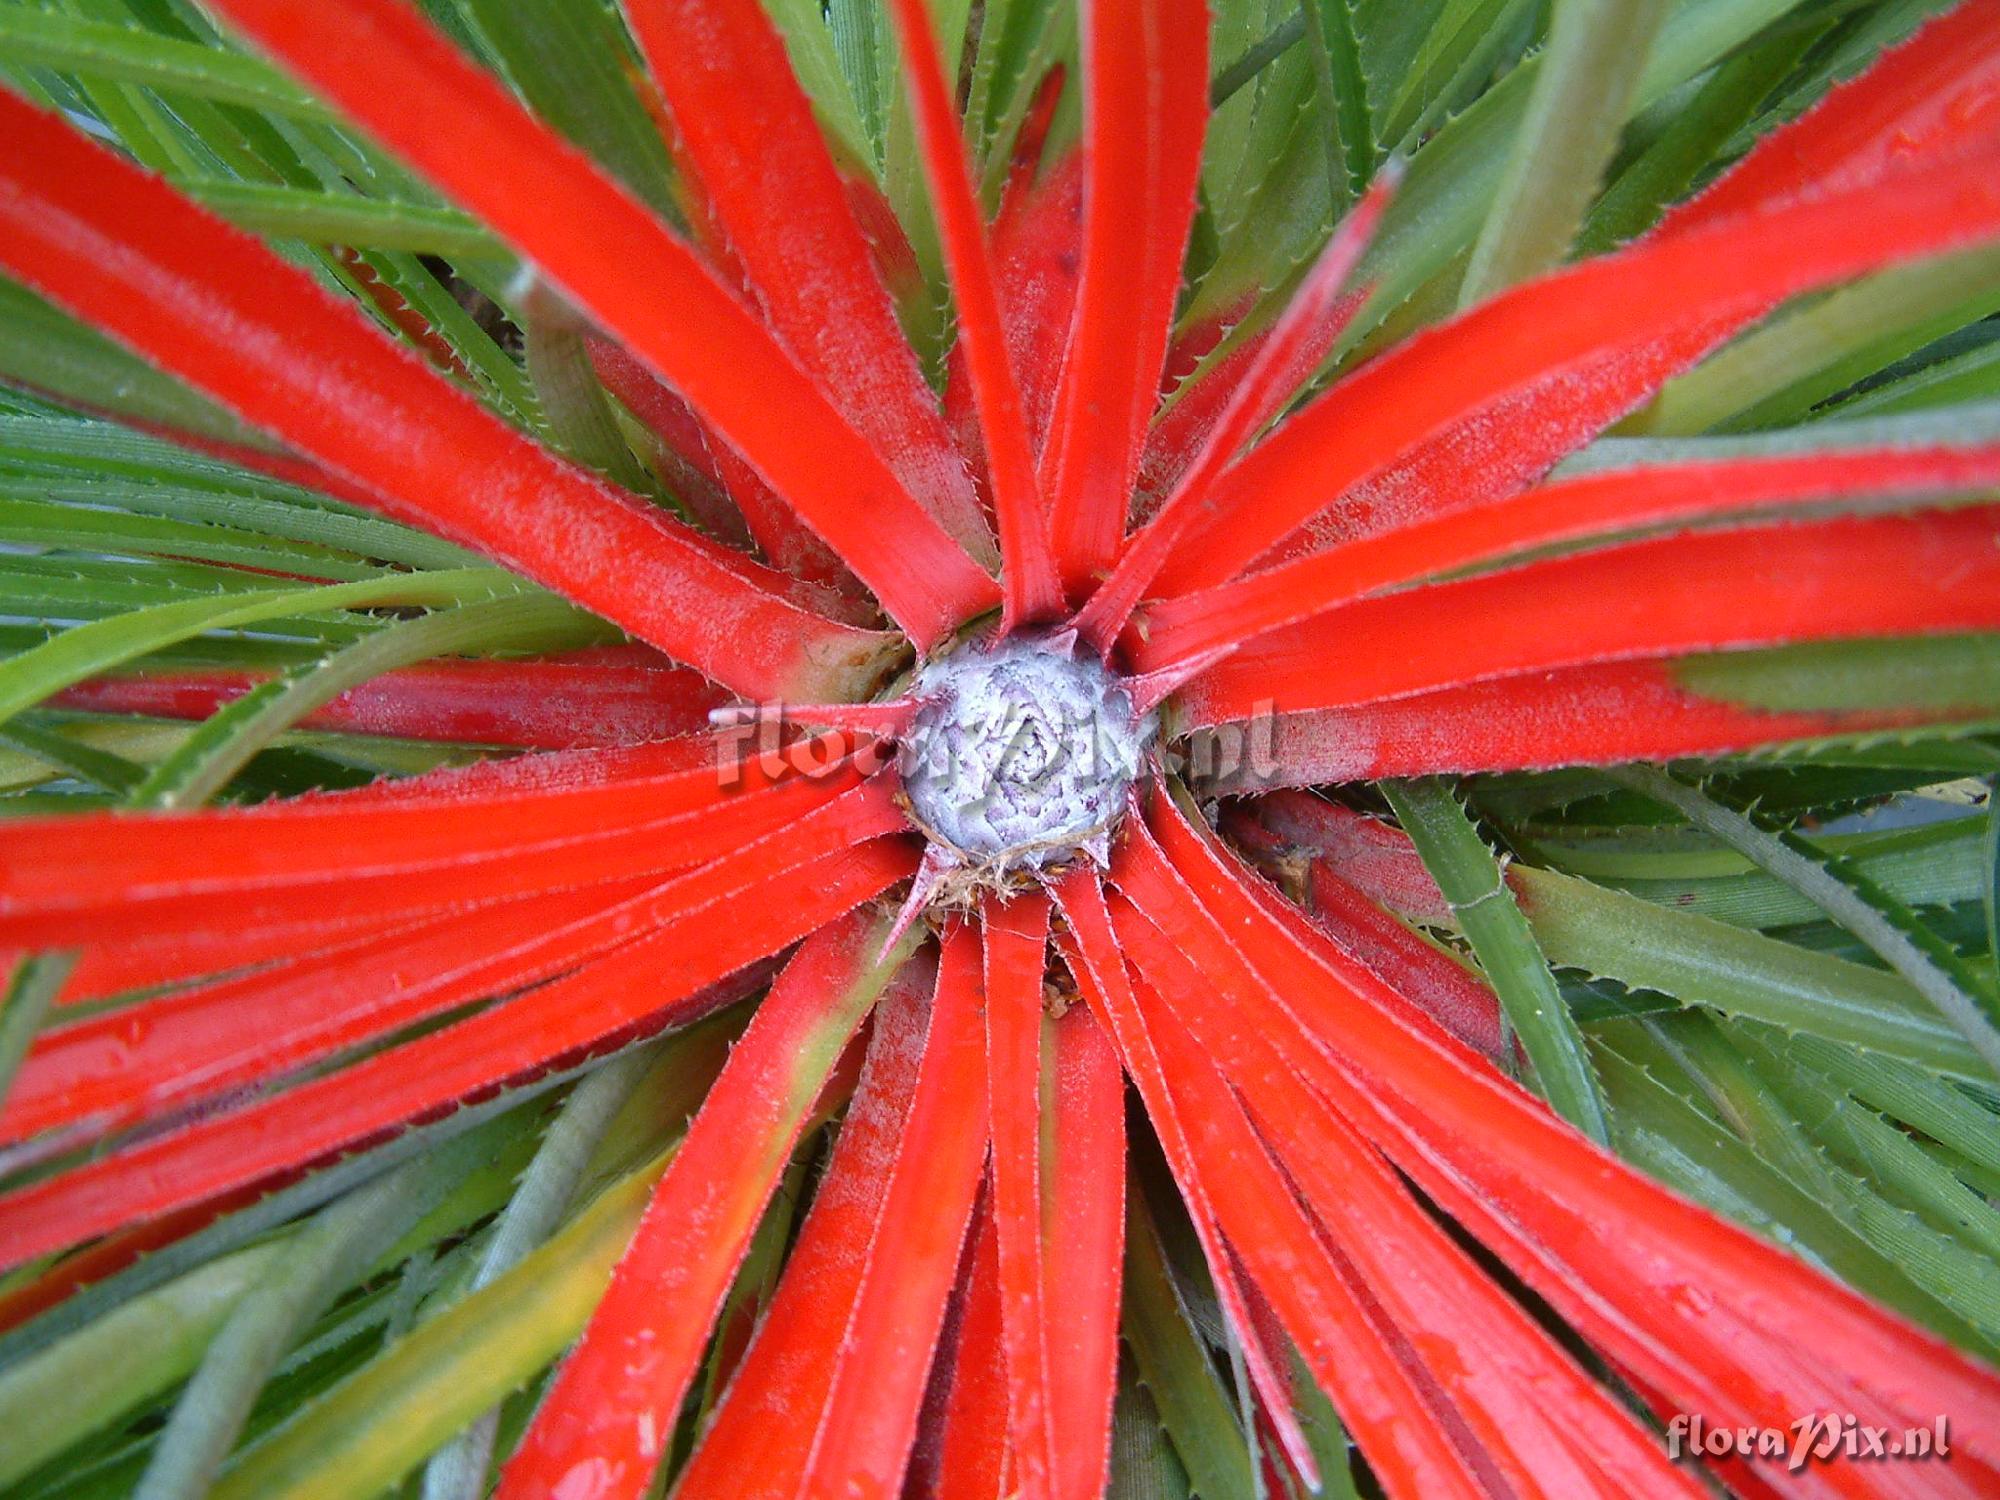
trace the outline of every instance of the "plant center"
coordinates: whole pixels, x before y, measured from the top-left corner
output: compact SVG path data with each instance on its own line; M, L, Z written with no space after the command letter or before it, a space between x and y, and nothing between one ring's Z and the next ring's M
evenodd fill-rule
M972 644L925 667L913 692L921 706L902 743L901 765L912 817L933 842L980 874L996 878L1051 869L1083 851L1101 859L1155 732L1154 719L1137 713L1121 680L1066 636L1039 638L1013 637L989 648Z

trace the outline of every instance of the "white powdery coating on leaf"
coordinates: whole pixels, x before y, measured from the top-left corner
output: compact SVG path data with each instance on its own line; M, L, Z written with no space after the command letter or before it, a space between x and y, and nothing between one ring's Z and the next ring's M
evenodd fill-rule
M970 648L931 664L920 674L914 695L922 706L902 744L901 766L912 814L933 840L960 855L965 864L998 874L1043 869L1063 861L1109 829L1121 813L1155 730L1151 718L1140 719L1120 681L1094 659L1074 654L1070 640L1013 638L990 650Z

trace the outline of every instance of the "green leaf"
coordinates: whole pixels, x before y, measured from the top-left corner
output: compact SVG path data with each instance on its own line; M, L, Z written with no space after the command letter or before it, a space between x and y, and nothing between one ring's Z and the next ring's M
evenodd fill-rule
M1603 1106L1584 1043L1535 937L1505 881L1501 863L1486 845L1453 792L1439 780L1382 783L1384 794L1439 887L1500 999L1503 1013L1525 1049L1545 1096L1562 1116L1601 1144L1608 1138Z
M1329 198L1336 213L1362 194L1374 172L1377 156L1367 89L1349 0L1300 0L1313 62L1329 176Z
M0 1422L10 1437L0 1448L0 1484L12 1484L74 1444L166 1390L195 1367L210 1340L246 1292L282 1252L284 1241L271 1241L218 1258L135 1299L63 1341L0 1372Z
M1227 1394L1181 1300L1143 1193L1135 1190L1127 1195L1126 1263L1121 1326L1141 1383L1151 1392L1158 1415L1196 1493L1204 1500L1252 1500L1257 1491L1252 1461L1231 1397Z
M335 580L355 580L382 576L384 568L320 547L281 544L255 533L222 526L124 514L30 499L7 498L5 492L16 487L0 475L0 539L35 547L206 560L273 570L283 564L288 571ZM46 487L27 483L18 489L30 491Z
M0 378L92 408L226 442L258 447L267 444L232 416L58 310L13 281L0 276Z
M298 672L264 683L225 706L154 768L137 795L152 807L196 806L218 793L254 756L302 719L347 691L389 671L463 651L552 651L615 640L616 632L558 597L527 594L436 611L420 618L393 624Z
M1540 59L1533 90L1460 288L1459 304L1466 307L1558 264L1567 256L1632 107L1647 55L1671 7L1668 0L1555 0L1550 42Z
M1717 653L1679 659L1667 669L1680 687L1703 697L1776 712L1854 709L1905 709L1944 713L1983 712L1988 719L2000 718L2000 633L1903 639L1826 641L1759 651Z
M0 5L0 54L13 66L35 66L125 82L304 119L331 120L328 110L270 65L251 57L169 37L150 29L97 22L17 4Z
M634 90L633 80L640 75L637 59L611 7L572 0L463 0L467 13L509 82L537 113L560 130L659 212L672 213L672 169L659 128Z
M1190 1500L1189 1478L1161 1426L1161 1419L1149 1388L1128 1379L1120 1379L1115 1393L1111 1436L1110 1475L1105 1500Z
M1830 867L1802 842L1766 828L1661 771L1646 767L1623 767L1608 772L1614 779L1676 810L1692 824L1732 848L1812 901L1831 919L1855 935L1953 1025L1986 1062L1990 1073L2000 1077L2000 1034L1993 1017L1994 1002L1954 953L1899 905L1852 872Z
M1644 149L1620 168L1590 212L1577 239L1581 254L1602 254L1646 231L1668 205L1688 194L1706 167L1715 159L1823 31L1823 27L1785 29L1750 46L1717 66Z
M1854 1287L1966 1347L1986 1349L1990 1342L1839 1218L1825 1203L1763 1159L1751 1146L1656 1075L1646 1037L1631 1023L1620 1023L1621 1032L1594 1050L1608 1099L1618 1152L1677 1190L1789 1248L1801 1250Z
M571 1094L544 1137L535 1157L486 1241L466 1291L478 1291L511 1270L556 1231L579 1186L593 1154L619 1112L656 1062L658 1047L640 1047L616 1057L588 1076ZM484 1494L499 1415L497 1407L488 1411L430 1460L425 1478L427 1500L476 1500Z
M2000 310L2000 249L1980 247L1885 270L1775 317L1667 385L1637 423L1647 431L1665 434L1754 428L1800 419L1816 404L1943 335Z
M218 524L348 554L420 568L457 568L482 562L477 555L441 539L299 487L286 484L109 422L71 418L0 417L0 495Z
M208 631L257 624L304 610L354 609L375 606L447 606L477 602L521 592L532 586L499 569L464 569L389 577L313 588L261 589L220 598L199 598L166 604L74 627L0 664L0 722L64 688L159 648Z
M656 488L624 439L611 400L596 377L581 330L551 320L530 319L525 342L526 365L540 404L546 441L572 460L605 476L631 492L644 495L656 493Z
M1980 1057L1900 976L1805 949L1703 917L1675 911L1565 875L1517 863L1508 871L1511 884L1550 963L1674 999L1846 1044L1961 1077L1986 1077Z
M879 168L877 150L858 110L837 51L838 38L819 0L765 0L766 8L785 39L792 69L811 101L822 126L832 134L843 156L852 164L873 171Z
M672 1153L665 1152L603 1193L569 1225L499 1278L425 1321L246 1453L211 1492L215 1500L344 1500L386 1489L476 1417L529 1379L568 1345L592 1313Z
M1663 834L1644 841L1636 836L1533 840L1529 846L1538 863L1550 864L1675 909L1761 930L1821 921L1820 909L1790 886L1758 870L1739 854L1707 844L1691 845ZM1829 856L1848 859L1867 879L1906 905L1941 906L1979 899L1982 882L1983 818L1959 818L1919 827L1889 831L1814 837L1812 845Z
M249 232L322 244L429 254L452 258L484 258L498 264L512 264L512 254L471 217L453 209L418 203L290 187L197 178L177 181L174 185L182 192Z
M490 1127L460 1136L443 1149L412 1160L332 1204L292 1234L234 1306L173 1409L137 1491L137 1500L195 1500L207 1493L241 1430L257 1395L304 1328L467 1173L498 1148Z

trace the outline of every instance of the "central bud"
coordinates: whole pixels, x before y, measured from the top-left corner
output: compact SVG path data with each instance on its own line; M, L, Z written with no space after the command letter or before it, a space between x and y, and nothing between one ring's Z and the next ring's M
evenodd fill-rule
M936 845L974 873L992 878L1036 872L1063 863L1080 850L1101 860L1155 732L1152 718L1139 715L1120 680L1065 635L1045 638L1012 637L989 649L970 646L923 668L912 695L921 705L902 743L903 782L913 818Z

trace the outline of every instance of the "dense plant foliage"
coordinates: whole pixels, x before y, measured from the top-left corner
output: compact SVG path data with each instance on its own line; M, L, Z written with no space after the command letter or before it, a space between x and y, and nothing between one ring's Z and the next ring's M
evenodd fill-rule
M2000 1493L2000 813L2000 0L0 0L0 947L0 1492L24 1496L1024 1496L1974 1494ZM1948 1450L1867 1458L1864 1433ZM1730 1454L1748 1429L1784 1434L1783 1453Z

